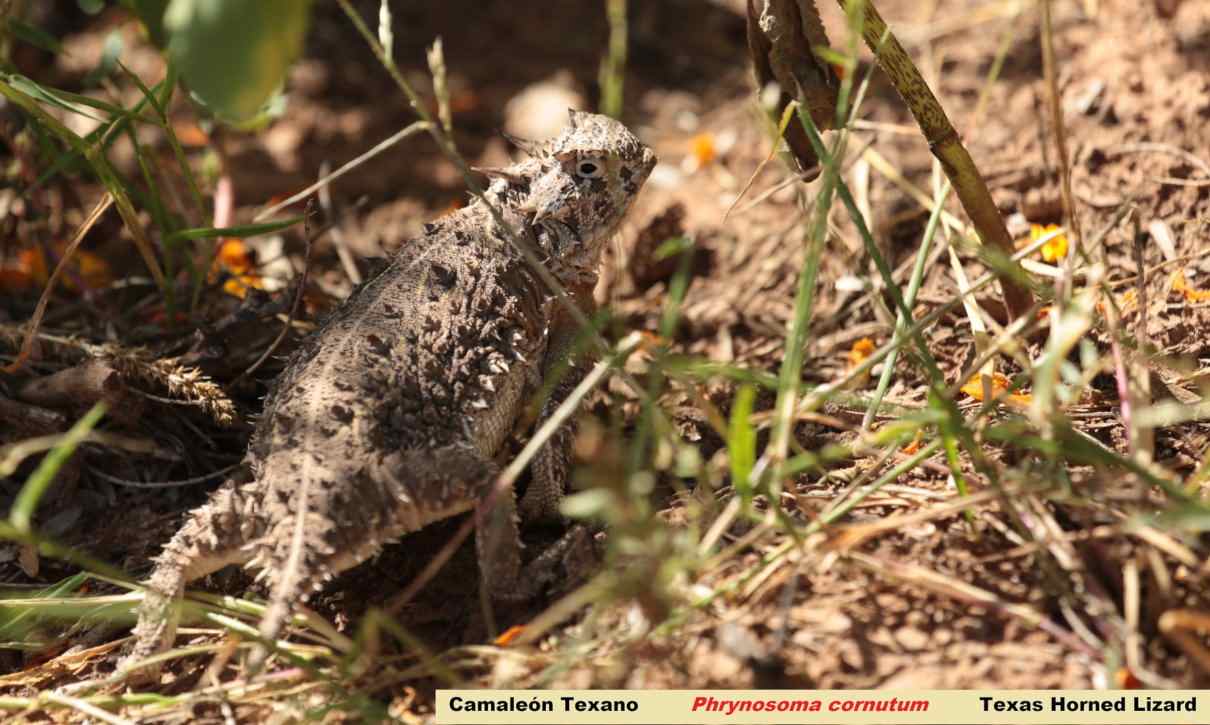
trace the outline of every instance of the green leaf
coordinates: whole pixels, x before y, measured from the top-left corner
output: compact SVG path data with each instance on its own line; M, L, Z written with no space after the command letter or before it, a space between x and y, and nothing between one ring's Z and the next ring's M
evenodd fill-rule
M1157 520L1168 530L1175 529L1189 533L1204 534L1210 531L1210 509L1204 505L1195 505L1191 504L1177 507L1170 511L1162 513Z
M53 54L59 54L63 48L57 39L45 31L35 26L30 25L14 18L7 18L7 30L13 37Z
M40 619L38 609L20 600L44 600L65 597L77 589L90 577L87 572L79 572L43 589L11 592L0 589L0 641L11 642L26 642ZM30 642L30 649L35 649L40 643Z
M219 118L236 123L254 119L283 83L289 66L301 51L308 18L310 0L171 0L164 15L164 25L169 35L168 50L193 93Z
M242 225L229 227L212 227L185 229L173 233L166 239L166 243L174 243L179 241L221 237L234 237L243 238L276 232L294 225L302 221L303 216L295 216L290 218L257 224Z
M693 241L686 237L681 236L667 239L658 246L654 254L654 259L658 261L672 257L689 251L693 246Z
M85 77L82 82L83 87L91 87L99 85L100 81L109 75L120 61L120 58L124 48L124 42L120 30L114 30L107 35L104 44L101 58L97 64Z

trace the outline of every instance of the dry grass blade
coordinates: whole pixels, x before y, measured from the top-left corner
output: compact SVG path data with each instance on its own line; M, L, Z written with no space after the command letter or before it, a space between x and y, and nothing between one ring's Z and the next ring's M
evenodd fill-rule
M81 441L100 445L135 454L150 456L164 460L179 460L178 455L161 447L151 439L133 437L111 432L94 430L89 432ZM30 438L17 442L0 446L0 477L14 474L21 462L29 457L52 449L63 437L59 434ZM215 475L211 474L201 479Z
M330 236L346 275L352 284L357 285L361 284L363 279L343 232L341 220L332 201L330 185L324 184L319 186L317 196L324 214L331 224L329 231ZM329 170L328 162L324 161L320 167L320 178L328 176Z
M84 700L56 692L45 693L45 698L50 702L61 704L76 710L85 715L112 725L134 725L133 721L114 715L103 709Z
M778 147L776 141L772 146L767 156L757 165L739 192L723 214L722 223L726 223L728 219L739 203L746 195L759 175L777 153ZM798 179L804 182L812 180L812 174L804 173L797 176L793 176L776 185L770 190L765 192L759 197L751 201L741 212L760 203L764 198ZM784 137L790 125L797 107L797 101L792 101L786 105L777 127L778 139Z
M179 358L157 358L147 349L136 347L126 347L116 343L94 344L71 337L39 332L35 334L37 343L54 347L56 355L71 360L99 359L105 361L120 373L126 381L143 383L167 390L176 399L169 402L180 402L198 406L222 426L234 424L237 412L236 407L220 386L196 368L182 365ZM23 330L15 325L0 324L0 338L14 345L25 336Z
M829 548L836 550L852 550L874 538L886 533L898 531L930 521L947 517L983 503L997 499L1001 493L993 491L983 491L964 496L960 496L942 504L936 504L918 512L893 516L877 523L852 525L840 528L832 534L827 544Z
M1200 640L1200 636L1210 631L1210 613L1191 610L1171 610L1163 614L1159 619L1159 629L1167 638L1182 649L1206 674L1210 676L1210 651Z
M185 366L176 358L153 359L148 352L140 349L122 348L115 345L88 346L106 357L114 367L129 379L143 381L162 386L172 395L197 405L222 427L232 425L236 420L237 408L221 387L196 368Z
M922 190L907 180L899 170L873 148L868 148L862 153L862 158L869 163L871 167L879 172L906 193L923 208L932 214L935 208L933 200ZM940 214L947 227L956 233L965 233L965 225L955 216L942 208Z
M1122 325L1122 316L1117 300L1110 293L1102 305L1107 319L1114 375L1118 393L1120 416L1127 435L1130 455L1141 465L1147 465L1153 458L1155 441L1153 428L1143 424L1137 413L1151 405L1150 386L1150 371L1141 354L1148 346L1149 338L1146 327L1148 303L1146 275L1142 257L1142 237L1138 230L1138 220L1135 214L1134 258L1138 271L1135 288L1141 311L1133 330L1134 344L1139 350L1134 354L1128 354L1123 343L1128 337Z
M1082 233L1078 215L1075 210L1071 181L1071 165L1067 145L1067 135L1061 105L1061 96L1058 86L1057 72L1054 48L1054 34L1052 18L1052 0L1042 0L1040 4L1042 21L1041 38L1043 65L1047 91L1047 104L1058 158L1061 186L1061 198L1064 215L1072 232L1075 243L1075 253L1067 256L1067 267L1069 271L1075 259L1084 253Z
M257 213L253 221L261 221L269 218L281 210L309 197L317 191L327 188L337 179L346 174L415 133L430 130L432 124L427 121L416 121L407 126L332 172L323 176L313 184L277 203Z
M1140 142L1123 144L1107 150L1107 153L1115 154L1130 153L1164 153L1182 158L1199 168L1206 176L1210 177L1210 163L1195 154L1170 144L1154 142Z

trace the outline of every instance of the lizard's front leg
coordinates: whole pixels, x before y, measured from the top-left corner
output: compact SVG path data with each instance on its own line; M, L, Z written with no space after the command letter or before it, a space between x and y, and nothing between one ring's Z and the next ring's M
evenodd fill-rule
M522 547L514 492L510 489L488 491L481 506L476 510L477 522L476 544L479 563L486 591L493 600L500 602L524 602L534 599L561 576L560 564L570 552L591 545L587 531L582 525L575 527L528 563L522 564ZM551 506L557 515L557 499Z
M571 469L571 448L576 429L573 418L560 426L538 452L531 467L532 479L520 503L519 509L523 521L530 522L560 520L559 505L565 492ZM541 371L542 381L557 380L541 407L539 423L549 418L583 379L591 365L591 355L576 344L581 336L581 327L561 303L556 303ZM573 291L571 298L587 316L595 310L591 287L583 287Z

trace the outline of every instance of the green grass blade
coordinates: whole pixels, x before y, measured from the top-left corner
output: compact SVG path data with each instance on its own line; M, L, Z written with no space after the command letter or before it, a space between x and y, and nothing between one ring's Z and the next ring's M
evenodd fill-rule
M165 78L153 88L148 88L140 78L119 61L118 65L127 77L135 83L142 93L146 101L152 105L160 120L160 125L168 140L188 187L197 212L203 214L205 206L199 184L165 110L175 88L178 74L170 58L167 63ZM156 94L162 92L162 98Z
M54 36L39 28L24 22L14 17L8 17L6 21L6 30L8 34L21 41L56 55L62 53L63 49L61 44Z
M223 237L232 237L243 238L272 233L288 228L299 223L304 219L301 215L284 219L258 224L240 225L228 227L208 227L179 230L169 235L165 240L166 244L189 240Z
M100 420L106 411L104 402L97 402L63 437L62 441L47 454L19 492L10 513L9 523L20 532L27 533L31 530L32 518L39 502L49 487L58 471L88 434Z
M750 475L755 464L756 446L756 432L751 422L756 390L754 386L747 384L741 386L736 394L730 416L727 443L732 480L732 484L746 507L750 505L754 492Z
M38 101L87 118L102 123L109 121L88 111L89 107L105 110L115 116L126 115L124 110L94 99L74 94L64 94L75 96L75 100L69 100L61 96L61 92L52 91L25 76L17 74L9 74L7 78L8 83L17 90ZM79 100L86 99L87 103Z

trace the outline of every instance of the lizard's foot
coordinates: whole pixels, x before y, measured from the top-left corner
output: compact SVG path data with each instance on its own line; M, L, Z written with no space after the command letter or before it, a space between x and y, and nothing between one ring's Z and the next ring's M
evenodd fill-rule
M549 593L560 595L571 590L589 578L601 560L595 548L592 532L586 524L575 524L554 542L545 548L531 561L524 566L522 579L536 582L538 589L533 594Z
M502 603L522 603L532 601L549 592L566 592L589 577L599 559L595 551L591 531L584 524L576 524L521 568L515 580L511 581L492 578L487 579L488 592L493 600Z
M595 569L599 558L595 556L591 534L586 526L576 525L561 536L557 541L546 547L532 560L519 569L519 573L512 579L504 579L494 576L483 560L480 562L484 577L481 581L480 600L482 618L481 625L485 630L473 630L469 635L473 640L480 641L485 637L491 639L500 633L497 606L502 609L505 620L511 619L539 599L548 596L560 596L582 583Z

